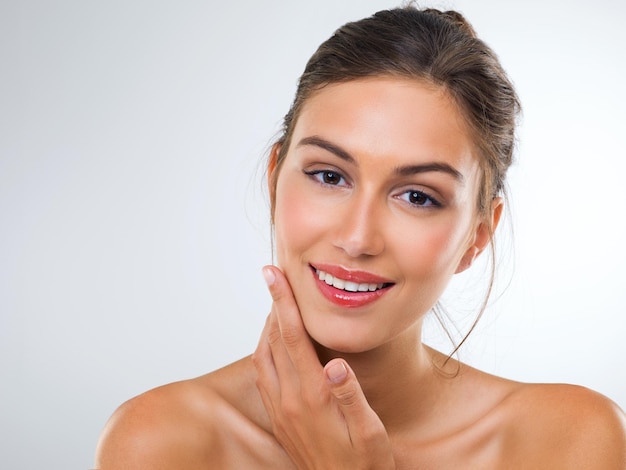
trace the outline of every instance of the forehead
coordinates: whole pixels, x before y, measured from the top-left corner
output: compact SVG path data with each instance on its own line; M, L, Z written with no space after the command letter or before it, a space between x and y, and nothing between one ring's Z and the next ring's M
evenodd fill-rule
M377 165L403 163L409 158L414 163L420 163L414 160L444 161L465 173L471 173L477 163L471 134L457 105L445 89L427 82L401 78L377 77L328 85L312 95L304 104L294 130L291 145L297 145L301 140L311 136L318 136L331 141L348 150L353 155L375 158Z

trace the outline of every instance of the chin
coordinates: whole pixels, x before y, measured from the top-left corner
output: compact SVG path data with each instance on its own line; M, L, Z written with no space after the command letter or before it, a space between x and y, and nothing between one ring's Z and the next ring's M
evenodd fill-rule
M317 345L317 349L323 348L325 350L340 354L358 354L363 353L371 349L365 348L361 344L357 345L353 343L339 342L335 342L329 341L323 342L317 341L314 337L313 340L316 345Z
M374 335L365 329L362 324L355 328L351 321L328 321L319 320L311 322L304 321L306 330L313 341L317 345L328 350L339 353L350 354L356 354L365 352L374 349L381 344L382 338L378 335Z

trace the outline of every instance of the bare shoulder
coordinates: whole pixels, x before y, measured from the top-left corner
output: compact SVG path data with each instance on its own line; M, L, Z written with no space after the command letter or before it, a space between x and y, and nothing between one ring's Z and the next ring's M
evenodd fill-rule
M245 404L249 396L253 379L249 373L248 361L242 360L210 374L193 379L169 384L149 391L129 400L118 408L107 423L99 441L96 454L96 469L103 470L134 468L145 468L158 469L183 468L188 469L203 468L220 463L225 458L224 442L228 441L230 445L237 440L236 429L245 429L248 435L255 434L249 430L258 428Z
M173 468L171 463L176 462L184 468L195 468L201 464L198 449L210 447L213 434L212 426L215 421L211 416L219 405L219 397L207 390L201 389L195 381L191 380L166 385L149 391L129 400L118 408L107 423L99 441L96 456L96 468L104 470L127 468Z
M621 409L612 401L603 395L584 387L562 384L527 384L517 388L502 404L507 430L504 448L508 455L518 456L530 468L543 468L558 469L562 468L609 469L626 470L626 417Z

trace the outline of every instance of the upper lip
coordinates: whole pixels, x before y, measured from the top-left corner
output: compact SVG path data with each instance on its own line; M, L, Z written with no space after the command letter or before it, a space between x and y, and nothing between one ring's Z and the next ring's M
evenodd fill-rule
M349 269L341 266L321 263L319 264L311 264L312 267L317 270L323 271L330 274L334 277L347 281L358 283L379 284L393 284L393 281L369 272L358 270Z

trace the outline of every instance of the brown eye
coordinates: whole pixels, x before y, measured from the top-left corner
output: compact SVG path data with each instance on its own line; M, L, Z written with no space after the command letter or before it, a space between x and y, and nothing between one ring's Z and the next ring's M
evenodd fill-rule
M334 172L330 171L324 171L322 175L322 179L324 183L332 185L338 185L341 180L341 176Z
M317 182L324 185L333 186L345 186L347 183L344 177L339 173L335 171L331 170L315 170L311 171L304 171L304 173Z
M412 190L414 191L408 191L403 194L403 198L410 204L417 207L439 207L440 203L435 199L426 193L422 191Z
M429 199L424 193L416 191L414 191L409 194L409 201L413 204L419 205L423 205L427 203L428 199Z

